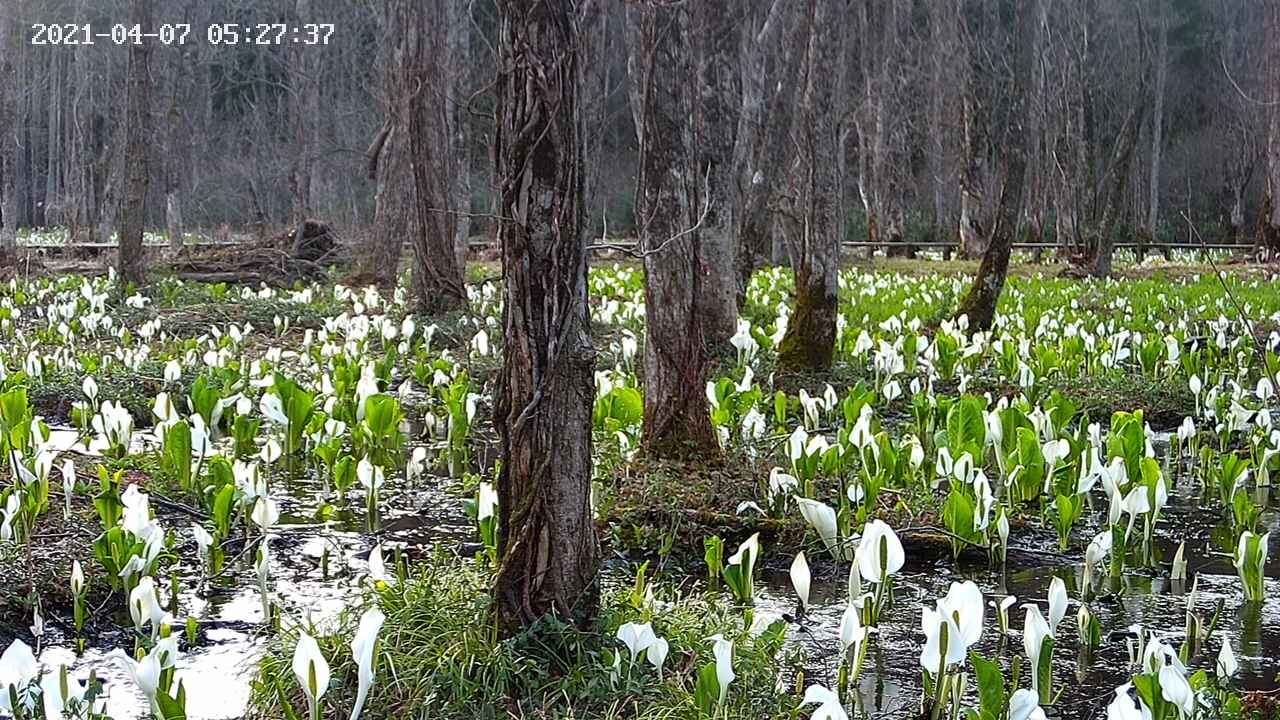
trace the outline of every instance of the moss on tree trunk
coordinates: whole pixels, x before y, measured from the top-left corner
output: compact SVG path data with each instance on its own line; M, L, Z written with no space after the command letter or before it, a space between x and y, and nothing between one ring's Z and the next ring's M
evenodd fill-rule
M836 125L836 98L830 81L822 73L844 55L840 37L835 30L838 7L829 0L820 0L810 5L808 21L811 29L806 55L807 76L798 130L800 154L799 169L792 174L801 206L792 251L795 274L795 307L778 350L778 368L790 372L811 372L828 370L832 366L836 334L838 272L843 223L839 200L839 131Z
M798 278L796 286L795 309L788 321L787 331L778 347L778 369L788 372L817 372L829 370L833 364L836 327L837 297L820 283L815 283L805 278Z

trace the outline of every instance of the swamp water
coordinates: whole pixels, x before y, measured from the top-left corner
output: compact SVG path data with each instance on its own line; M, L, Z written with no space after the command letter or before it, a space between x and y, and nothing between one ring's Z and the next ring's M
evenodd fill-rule
M1023 602L1035 602L1044 610L1051 579L1062 577L1073 600L1056 633L1052 685L1060 697L1046 712L1050 718L1089 720L1102 717L1116 687L1128 681L1132 673L1127 638L1133 637L1130 627L1137 624L1178 650L1184 636L1188 597L1198 577L1192 609L1208 627L1219 613L1212 635L1190 659L1189 668L1212 668L1223 640L1231 642L1240 666L1233 684L1248 690L1275 690L1280 666L1280 561L1267 564L1266 601L1246 604L1231 559L1216 549L1210 535L1221 519L1215 510L1205 510L1178 493L1164 510L1154 541L1154 554L1167 563L1185 538L1189 581L1170 582L1166 568L1126 567L1124 576L1113 583L1103 568L1094 578L1100 596L1089 605L1102 627L1102 644L1088 652L1078 642L1076 615L1082 574L1080 553L1059 556L1053 530L1033 531L1019 545L1014 534L1006 571L993 570L983 561L954 564L947 560L929 568L913 564L909 554L903 571L895 577L895 602L871 637L856 695L871 718L918 718L922 681L919 657L924 641L920 608L945 595L951 582L975 581L989 603L1013 594L1018 601L1009 611L1010 637L1001 639L994 607L987 606L982 641L972 649L987 658L1022 656L1024 687L1030 670L1022 646ZM789 630L789 640L805 646L805 681L834 687L840 656L839 625L845 605L847 564L836 570L828 565L828 574L814 576L809 613ZM757 611L794 615L799 605L784 567L765 572L763 590L757 590ZM1263 530L1280 530L1280 513L1274 500L1262 517ZM976 682L970 668L969 697L976 698Z
M432 546L455 547L474 540L474 531L458 500L432 484L453 482L447 478L427 474L408 487L382 493L380 519L376 533L367 533L362 494L357 491L323 523L316 520L316 509L322 501L322 483L315 476L273 481L272 496L279 505L280 517L270 534L270 588L273 602L285 616L309 619L322 629L361 594L359 580L367 573L369 553L376 542L383 542L388 566L394 561L390 549L403 546L428 555ZM222 576L204 582L186 566L181 568L180 610L172 633L184 637L184 621L188 615L199 620L199 645L182 652L175 669L186 691L190 720L214 720L244 716L255 664L269 635L261 597L252 568L256 538L251 538L244 556L228 553ZM76 658L74 638L65 636L60 625L48 624L39 659L45 667L67 666L72 677L84 680L92 669L103 682L106 712L115 720L147 717L147 701L121 666L105 656L110 648L132 646L131 622L117 592L102 611L110 614L122 630L98 639L100 647L88 646L83 656ZM53 437L59 451L72 450L77 438L74 430L54 430ZM148 433L138 432L133 439L137 449L158 445ZM193 518L178 516L174 529L185 528ZM73 451L88 452L79 445Z
M1213 535L1224 520L1216 507L1198 505L1199 488L1183 474L1173 485L1153 541L1154 567L1127 566L1123 577L1114 581L1099 572L1099 598L1089 605L1102 626L1102 644L1088 654L1079 647L1075 623L1081 568L1080 552L1059 554L1054 531L1032 525L1015 531L1005 571L994 570L983 560L921 564L909 555L903 571L895 577L895 601L874 633L856 690L860 710L875 718L913 718L918 715L921 692L920 653L923 643L919 609L945 594L951 581L974 580L989 602L1013 594L1019 601L1010 611L1010 638L1000 639L994 607L987 607L982 641L973 649L989 658L1021 655L1022 602L1036 602L1045 608L1048 585L1055 575L1065 581L1073 601L1057 632L1052 685L1062 694L1047 712L1052 719L1083 720L1101 717L1115 687L1130 678L1128 629L1137 623L1177 648L1183 638L1188 595L1198 577L1193 610L1208 625L1218 618L1212 636L1190 660L1191 668L1211 667L1223 640L1231 641L1240 665L1235 684L1249 690L1275 690L1280 660L1280 560L1268 563L1265 602L1245 604L1235 569ZM408 547L413 555L429 554L431 546L454 548L475 542L475 533L458 500L438 488L454 481L429 473L398 494L384 497L378 532L366 533L362 501L353 497L324 524L314 519L322 484L312 477L272 485L282 514L271 534L271 592L283 613L325 626L359 593L359 579L366 573L368 552L380 540L391 564L391 547ZM187 691L189 716L194 720L242 717L248 700L253 667L268 637L260 595L248 560L228 555L229 570L197 592L198 576L184 576L176 634L188 614L200 620L201 643L180 657L176 669ZM788 628L788 645L804 652L805 682L835 686L839 655L839 623L845 604L847 564L836 566L811 549L814 571L810 610ZM74 677L84 679L92 668L104 682L107 711L116 720L146 716L146 701L120 667L92 645L77 659L72 640L50 625L39 658L48 668L66 664ZM792 558L773 554L766 543L757 586L756 613L794 616L798 605L785 568ZM1262 530L1280 531L1280 492L1255 499L1263 507ZM1181 542L1185 540L1189 582L1176 584L1168 579L1167 564ZM1104 500L1076 527L1072 546L1082 547L1105 514ZM123 629L130 625L113 595L110 609ZM132 642L123 630L116 637L99 639L110 646ZM977 691L970 673L969 695ZM322 571L327 550L328 578Z

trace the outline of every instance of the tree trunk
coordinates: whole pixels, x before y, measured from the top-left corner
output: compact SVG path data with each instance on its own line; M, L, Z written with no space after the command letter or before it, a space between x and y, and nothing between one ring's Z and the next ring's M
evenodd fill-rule
M738 277L737 302L744 302L748 283L755 270L776 258L773 214L769 206L774 197L779 178L785 177L788 156L791 151L789 136L796 113L793 101L805 58L804 49L809 30L808 13L800 11L800 4L786 0L773 0L758 32L743 32L741 60L742 104L736 135L734 164L737 187L737 207L734 214L735 229L738 240L736 265ZM774 73L769 73L771 51L777 54Z
M1267 174L1263 213L1259 223L1260 231L1260 244L1269 257L1273 258L1280 254L1280 3L1267 3L1264 22L1265 30L1267 79L1269 100L1268 114L1269 122L1266 156Z
M179 193L176 188L170 188L165 197L165 219L170 251L175 254L180 252L184 246L183 231L183 223Z
M291 205L290 220L301 231L302 225L312 210L313 167L315 148L315 130L319 121L319 79L315 75L314 50L295 44L289 49L290 116L292 136L292 152L289 183ZM312 0L295 0L294 11L295 22L308 23L317 21L312 12Z
M462 64L451 62L448 31L432 19L445 17L447 0L432 0L424 11L415 0L410 0L405 16L407 43L406 77L403 81L406 94L407 140L413 181L417 228L413 237L414 254L413 281L420 311L431 314L458 308L466 303L465 283L457 245L457 217L468 208L456 208L455 180L460 168L455 156L457 142L451 130L454 124L451 117L458 99L454 90L453 71Z
M1107 277L1111 274L1114 249L1116 220L1120 212L1136 146L1139 132L1145 112L1146 102L1145 92L1139 87L1137 98L1117 138L1110 169L1103 181L1109 181L1109 189L1100 223L1096 230L1097 236L1093 261L1089 274L1097 277Z
M168 98L167 121L164 129L165 147L164 169L165 173L165 219L170 253L175 254L180 253L184 245L182 208L181 201L182 178L184 166L183 160L188 154L183 139L190 136L183 122L181 85L189 75L182 49L168 48L168 72L166 80Z
M709 344L728 338L709 334L710 325L718 321L716 281L733 295L731 264L723 264L723 229L699 228L704 203L715 201L702 196L695 137L694 87L671 79L690 77L694 70L689 7L645 4L628 7L628 68L640 156L636 204L639 239L645 271L646 311L644 442L647 451L659 457L685 457L717 454L718 447L705 394L690 391L705 385L709 370Z
M375 183L375 202L374 219L362 268L381 289L395 288L403 243L413 238L412 228L416 227L413 179L409 161L406 139L407 130L403 119L396 121L393 111L388 108L389 117L368 151L370 176ZM388 2L390 8L395 2Z
M472 193L471 170L471 114L466 102L471 95L469 70L473 65L470 15L470 0L445 0L446 36L444 69L448 85L446 102L451 182L449 186L449 206L452 210L453 240L456 264L461 275L465 275L471 232L471 197Z
M374 220L362 269L382 289L394 288L403 244L414 237L412 230L417 225L413 174L410 166L408 142L408 119L413 88L409 84L414 72L411 63L409 30L414 26L406 15L411 11L405 0L388 0L383 7L382 23L383 43L379 55L384 123L367 151L369 179L375 182L375 201Z
M986 249L973 284L957 310L957 316L967 316L970 330L989 330L993 325L996 307L1006 279L1012 244L1022 206L1029 137L1025 131L1030 109L1028 101L1032 83L1035 19L1039 16L1038 5L1045 0L1033 0L1027 3L1014 3L1015 7L1007 11L1013 15L1006 19L1012 34L1014 83L1004 111L1006 115L1002 124L1002 138L997 150L1003 155L1004 181Z
M826 74L840 54L835 0L809 0L811 28L807 49L805 90L802 108L803 119L797 133L799 140L800 232L791 241L795 283L795 305L778 350L778 369L794 372L823 372L832 366L835 346L840 238L839 230L838 169L839 133L834 89Z
M598 610L598 545L590 499L595 350L590 339L584 225L581 120L578 102L581 79L578 4L572 0L499 0L495 154L504 283L504 364L495 389L494 417L501 448L501 469L498 477L500 566L494 585L496 620L504 633L513 634L550 614L583 627Z
M67 220L66 201L63 191L61 161L63 155L62 138L63 103L66 94L63 88L65 73L63 67L67 60L68 53L55 53L50 56L49 71L49 89L47 123L46 165L44 198L45 226L69 227ZM68 232L67 241L71 242L75 239Z
M929 85L930 95L927 107L927 130L925 151L931 199L930 216L932 242L949 242L952 235L952 222L948 208L948 196L954 183L948 164L948 151L951 138L950 127L954 120L946 113L954 84L952 65L956 58L955 51L956 19L948 15L952 3L939 0L929 4L927 19L929 28L929 41L932 46L933 56L929 64ZM949 251L944 247L944 255Z
M4 51L0 56L0 256L16 249L16 233L18 221L17 184L16 179L19 147L17 139L17 77L12 58L10 38L11 29L14 25L7 13L0 13L0 50Z
M737 285L733 269L737 253L734 214L737 203L734 171L735 135L742 94L738 52L740 46L732 5L736 6L737 0L704 0L691 6L692 35L685 40L695 65L689 68L696 80L695 94L692 100L692 144L686 152L698 154L686 182L694 182L692 197L701 198L703 204L695 205L694 224L700 223L696 245L698 288L696 303L704 339L710 352L717 357L728 357L734 352L728 341L736 331L738 318Z
M150 104L151 82L149 66L150 46L146 41L129 45L126 81L127 92L124 111L124 129L125 147L123 188L121 193L118 220L119 253L118 271L122 291L129 282L140 284L145 278L143 236L145 217L145 205L149 182L149 146L151 142ZM130 23L141 27L144 34L152 31L152 0L130 0Z
M1168 66L1168 17L1161 10L1157 32L1155 102L1151 119L1151 163L1148 193L1148 216L1146 220L1146 230L1153 239L1158 232L1163 142L1164 111Z
M988 153L987 140L987 122L979 97L979 74L981 50L969 46L969 41L963 39L959 44L960 57L957 65L962 74L961 87L961 164L959 176L959 194L960 208L958 228L959 256L969 259L985 256L990 230L989 204L983 162ZM962 22L966 19L962 0L955 0L958 6L956 12L958 20Z

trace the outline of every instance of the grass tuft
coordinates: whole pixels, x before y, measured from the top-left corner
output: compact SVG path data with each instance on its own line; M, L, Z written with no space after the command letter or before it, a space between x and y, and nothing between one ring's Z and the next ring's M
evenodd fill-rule
M369 594L365 602L377 602L387 618L380 635L375 685L363 715L370 718L645 718L700 718L694 691L698 669L712 660L710 636L719 633L735 641L734 668L736 675L722 712L729 717L789 717L797 698L779 683L779 677L795 676L799 657L783 653L781 624L756 637L745 631L742 611L721 595L674 592L674 588L655 587L656 601L644 601L630 586L605 588L601 616L594 631L580 631L551 618L516 638L497 639L489 603L490 571L477 563L441 553L416 564L408 580ZM291 663L297 628L280 633L261 660L252 687L250 718L277 718L305 712L305 698L292 674ZM354 701L359 681L349 645L361 609L354 608L339 619L336 630L316 634L320 648L331 665L333 680L323 699L325 717L346 717ZM651 620L656 633L671 643L662 681L643 658L630 668L626 650L614 637L619 624ZM618 679L610 679L614 652L622 659Z

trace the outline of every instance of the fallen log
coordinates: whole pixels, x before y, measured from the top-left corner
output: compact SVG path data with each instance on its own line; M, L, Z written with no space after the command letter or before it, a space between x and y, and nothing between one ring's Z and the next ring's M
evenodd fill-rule
M238 284L265 284L277 287L287 287L297 282L318 279L326 273L331 264L345 264L340 252L342 245L331 227L317 220L308 219L262 242L223 247L172 258L158 266L181 279L202 282L222 282Z

